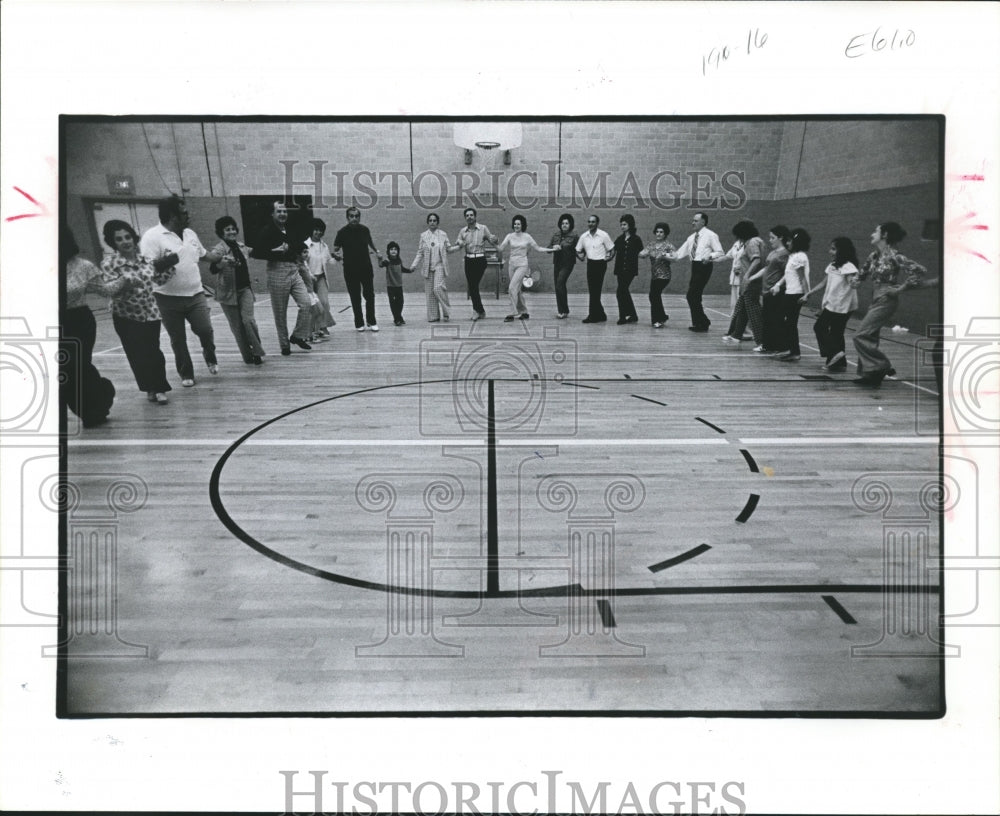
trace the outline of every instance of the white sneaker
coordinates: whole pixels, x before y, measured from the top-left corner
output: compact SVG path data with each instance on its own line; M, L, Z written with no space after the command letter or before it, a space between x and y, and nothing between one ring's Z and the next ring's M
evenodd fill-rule
M722 336L722 342L728 345L739 345L741 341L738 339L728 335Z
M355 329L359 332L364 332L366 329L366 327L364 326L359 326Z
M218 365L216 364L210 364L208 367L209 372L213 375L217 375L218 373Z
M657 322L652 324L654 328L659 329L663 327L663 323Z
M378 332L380 327L376 324L371 324L373 325L368 326L369 330L373 332Z
M155 393L155 402L161 405L164 405L168 403L168 399L165 393Z
M183 379L181 383L183 387L192 387L196 384L194 379Z

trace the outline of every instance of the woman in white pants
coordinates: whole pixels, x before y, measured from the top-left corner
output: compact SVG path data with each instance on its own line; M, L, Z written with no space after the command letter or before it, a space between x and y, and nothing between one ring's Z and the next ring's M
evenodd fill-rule
M411 265L411 270L418 271L424 277L427 308L427 320L431 322L448 321L450 314L450 305L445 280L448 274L447 254L450 248L448 237L444 231L439 229L439 216L435 213L430 213L426 220L428 227L420 236L417 253Z

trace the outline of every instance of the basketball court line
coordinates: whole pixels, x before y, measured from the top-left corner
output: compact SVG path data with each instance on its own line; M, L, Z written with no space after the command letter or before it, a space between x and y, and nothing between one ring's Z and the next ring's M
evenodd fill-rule
M315 439L246 440L243 445L249 447L442 447L486 447L486 441L478 438L451 437L435 439ZM727 439L673 438L636 439L632 438L578 439L564 438L527 437L516 440L497 440L497 447L559 446L563 447L692 446L725 446L732 443ZM739 444L802 447L820 445L939 445L937 437L884 437L791 437L733 438ZM72 439L67 443L70 448L95 447L178 447L215 445L229 447L233 439L200 438L183 439L122 439L118 440Z

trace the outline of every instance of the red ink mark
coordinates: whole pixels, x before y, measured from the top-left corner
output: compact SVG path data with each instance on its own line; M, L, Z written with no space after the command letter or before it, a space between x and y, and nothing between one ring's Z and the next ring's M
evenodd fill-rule
M40 209L41 212L21 214L7 217L5 221L10 222L25 218L36 217L42 215L49 215L47 208L28 193L16 186L12 188L19 193Z
M984 175L970 174L960 175L959 178L960 180L973 181L984 181L985 179Z
M970 254L983 260L991 264L993 263L985 256L980 253L970 250L966 249L962 251L964 251L968 254Z

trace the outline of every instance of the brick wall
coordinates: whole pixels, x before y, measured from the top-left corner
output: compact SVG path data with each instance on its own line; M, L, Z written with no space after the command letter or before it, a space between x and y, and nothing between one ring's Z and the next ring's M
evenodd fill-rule
M527 215L530 233L541 243L553 233L560 212L571 211L581 230L587 212L597 212L612 238L619 233L619 214L631 211L645 240L657 221L668 221L677 244L688 234L692 212L704 209L726 248L732 243L731 228L741 217L753 220L764 234L774 223L806 227L815 238L810 256L817 275L825 268L828 242L837 235L851 236L863 256L875 222L897 219L912 234L902 249L937 273L937 245L918 241L924 219L940 218L937 197L938 123L873 121L567 122L559 122L523 122L523 142L507 168L498 162L500 199L494 207L480 207L480 221L502 236L516 211ZM132 174L138 198L155 198L185 187L193 227L206 243L214 241L213 220L226 212L240 218L239 194L281 195L288 171L281 161L291 162L296 193L322 195L326 208L315 213L327 222L329 240L345 221L343 209L355 194L379 248L396 239L408 262L432 205L441 213L442 227L453 239L463 224L460 210L470 201L455 191L480 181L478 159L465 166L463 151L453 144L451 122L412 123L412 173L441 174L450 194L441 202L439 177L425 174L414 202L408 181L397 177L398 199L391 198L392 177L361 177L360 183L375 190L374 196L352 184L356 173L409 173L411 169L411 124L404 122L323 122L203 123L186 122L140 124L132 122L73 123L66 127L66 183L69 221L86 253L100 258L101 247L92 244L83 196L108 198L106 174ZM915 327L935 319L937 294L922 292L905 297L899 321ZM534 255L531 265L543 273L544 291L550 291L550 258ZM690 265L680 262L669 292L684 292ZM727 274L715 273L707 292L727 292ZM585 291L585 275L576 273L570 280L571 292ZM317 164L322 172L322 190L313 186ZM743 174L723 184L725 172ZM420 290L421 281L410 280L407 289ZM634 288L646 286L645 273Z
M777 199L817 196L914 185L936 182L939 169L938 161L940 137L939 119L927 120L875 120L786 122L781 145L779 168L773 197Z

